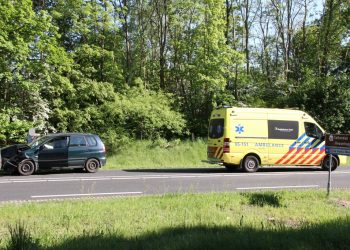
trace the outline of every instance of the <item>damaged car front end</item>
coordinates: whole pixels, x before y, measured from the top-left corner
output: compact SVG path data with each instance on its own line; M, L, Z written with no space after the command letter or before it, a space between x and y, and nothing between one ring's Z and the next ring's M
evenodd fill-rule
M30 159L30 156L26 154L27 149L28 150L32 148L28 145L24 144L17 144L9 146L0 149L0 162L1 170L8 173L12 173L17 170L18 165L25 160ZM35 163L33 161L34 165L35 167Z

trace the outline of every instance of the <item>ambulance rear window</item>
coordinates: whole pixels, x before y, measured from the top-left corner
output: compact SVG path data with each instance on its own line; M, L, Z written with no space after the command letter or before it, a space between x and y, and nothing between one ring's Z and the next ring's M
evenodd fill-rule
M220 138L223 136L224 128L224 119L214 119L210 121L209 132L209 138L215 139Z

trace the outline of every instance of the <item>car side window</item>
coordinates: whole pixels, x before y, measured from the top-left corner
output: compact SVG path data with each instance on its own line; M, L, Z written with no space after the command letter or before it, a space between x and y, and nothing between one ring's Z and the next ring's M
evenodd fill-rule
M72 147L85 147L86 145L86 141L84 136L72 136L71 135L70 140L69 146Z
M97 142L95 138L92 136L86 136L86 139L88 146L93 147L93 146L97 146Z
M51 140L46 143L45 144L45 148L48 149L53 149L66 148L67 146L67 137L58 137L56 138L55 138Z

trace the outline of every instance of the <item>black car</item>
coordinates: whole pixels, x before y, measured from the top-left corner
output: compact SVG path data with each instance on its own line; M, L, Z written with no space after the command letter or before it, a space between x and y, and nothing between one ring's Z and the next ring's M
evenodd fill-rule
M78 168L85 169L86 172L92 173L97 172L100 167L106 165L106 157L105 146L99 137L93 134L73 133L62 133L58 134L50 134L38 138L29 144L17 144L0 149L0 165L3 170L7 172L17 171L21 175L30 175L38 170L51 169L74 168Z

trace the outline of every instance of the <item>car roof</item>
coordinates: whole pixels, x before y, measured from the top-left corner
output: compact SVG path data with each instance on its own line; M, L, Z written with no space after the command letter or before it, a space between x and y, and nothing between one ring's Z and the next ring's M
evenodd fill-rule
M58 133L48 134L45 136L51 137L62 136L66 136L81 135L90 135L95 136L94 134L86 133L81 133L73 132L75 133L70 132L68 133Z

